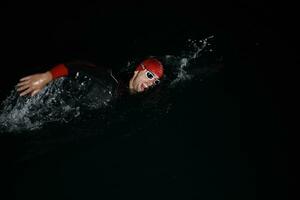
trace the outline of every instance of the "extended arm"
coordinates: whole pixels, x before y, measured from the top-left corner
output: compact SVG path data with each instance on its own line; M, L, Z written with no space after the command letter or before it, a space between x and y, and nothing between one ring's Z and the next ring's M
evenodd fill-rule
M74 76L77 72L84 71L90 74L96 75L100 73L101 75L102 71L101 71L93 64L88 62L82 61L72 61L74 62L69 62L61 64L59 64L55 66L50 70L46 72L42 73L35 74L28 76L22 78L17 85L17 91L20 92L20 96L25 96L23 95L31 94L31 96L35 95L37 93L43 88L51 81L63 76Z

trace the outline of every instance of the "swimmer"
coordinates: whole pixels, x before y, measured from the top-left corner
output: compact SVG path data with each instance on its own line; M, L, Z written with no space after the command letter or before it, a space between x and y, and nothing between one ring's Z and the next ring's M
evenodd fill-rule
M122 77L115 74L109 69L97 68L97 66L91 63L85 62L80 61L67 63L63 63L56 65L48 71L41 73L34 74L24 77L20 79L17 85L17 90L21 96L29 95L33 96L43 89L47 84L56 79L67 76L74 77L81 72L86 72L100 81L103 88L105 90L109 89L109 94L116 94L117 97L122 93L134 94L141 93L149 89L158 85L164 74L164 68L162 64L158 59L154 58L147 58L140 62L135 68L134 72L130 74L127 78Z

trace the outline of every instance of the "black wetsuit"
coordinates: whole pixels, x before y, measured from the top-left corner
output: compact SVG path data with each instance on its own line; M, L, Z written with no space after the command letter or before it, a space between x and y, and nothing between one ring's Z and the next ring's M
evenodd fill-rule
M130 77L128 73L113 73L112 69L97 66L92 63L84 61L75 61L73 62L68 62L63 64L68 68L69 73L68 77L72 79L79 80L78 84L85 84L84 102L90 106L88 107L94 107L91 105L96 104L95 108L97 108L105 106L112 101L121 96L127 95L129 92L128 84L129 82L129 77Z

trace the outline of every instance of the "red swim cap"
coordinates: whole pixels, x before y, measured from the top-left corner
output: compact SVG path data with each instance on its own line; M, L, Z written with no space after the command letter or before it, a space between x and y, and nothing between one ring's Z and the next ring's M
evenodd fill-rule
M156 75L160 78L163 76L163 67L162 63L158 60L154 58L151 58L144 60L137 66L136 71L142 71L144 69L148 69L146 70L150 71Z

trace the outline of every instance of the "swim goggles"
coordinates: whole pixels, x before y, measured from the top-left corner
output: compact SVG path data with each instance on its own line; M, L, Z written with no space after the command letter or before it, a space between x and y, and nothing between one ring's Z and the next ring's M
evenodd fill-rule
M160 83L160 80L157 78L155 77L157 77L155 74L148 70L147 70L146 74L147 78L151 80L155 78L156 78L156 80L154 81L154 85L156 85ZM147 69L142 63L141 65L143 69Z

